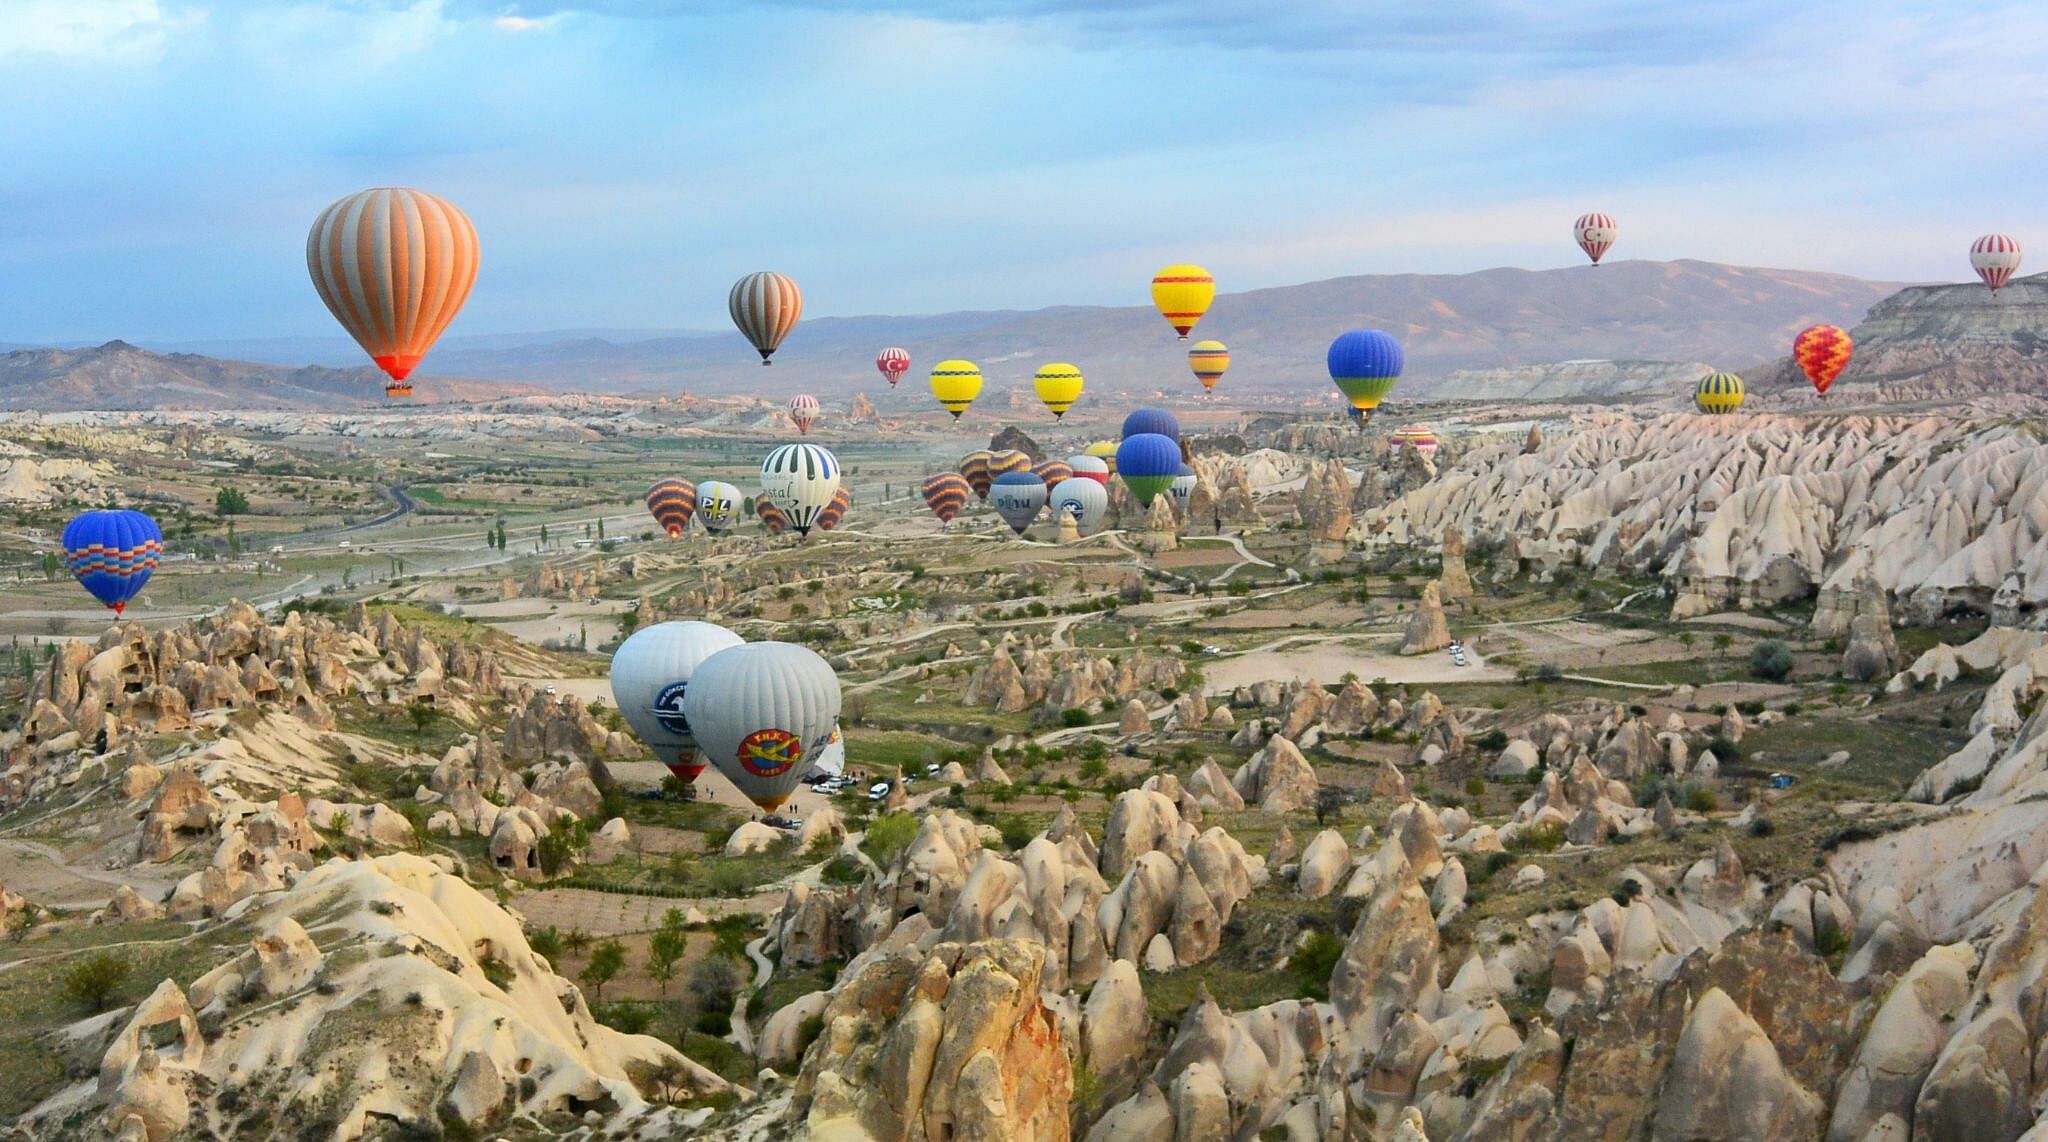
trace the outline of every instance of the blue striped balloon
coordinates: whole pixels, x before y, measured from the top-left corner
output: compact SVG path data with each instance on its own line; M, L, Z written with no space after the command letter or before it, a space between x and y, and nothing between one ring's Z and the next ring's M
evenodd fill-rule
M1123 423L1122 434L1124 439L1143 434L1157 434L1177 441L1181 435L1176 416L1166 410L1154 408L1141 408L1128 415Z
M162 532L150 516L131 510L92 510L77 517L67 525L60 540L69 570L87 591L118 614L145 587L157 565L162 549Z

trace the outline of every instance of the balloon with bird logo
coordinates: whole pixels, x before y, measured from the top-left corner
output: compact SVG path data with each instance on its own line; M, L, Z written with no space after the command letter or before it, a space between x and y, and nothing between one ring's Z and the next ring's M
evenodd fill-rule
M1104 483L1078 476L1061 482L1049 489L1047 502L1054 519L1071 518L1075 521L1077 532L1083 536L1093 534L1099 527L1108 507L1108 494Z
M1206 390L1211 391L1229 368L1231 361L1230 351L1222 341L1204 340L1195 343L1189 350L1187 356L1193 374Z
M928 507L943 525L949 524L965 506L972 490L966 478L956 472L945 472L927 478L922 484L921 492Z
M649 511L672 539L681 538L687 530L691 520L698 510L699 501L697 489L690 481L673 477L662 479L652 486L645 497Z
M801 535L807 535L840 487L840 465L833 453L817 444L799 443L783 445L771 451L762 463L760 474L762 493L781 510L790 526Z
M907 350L897 347L890 347L880 351L877 356L876 367L888 382L892 389L896 387L901 378L910 369L911 359Z
M153 519L141 512L123 509L103 509L84 512L68 522L60 538L65 564L72 575L91 595L119 616L150 580L164 548L161 530Z
M1154 497L1168 489L1182 467L1181 451L1177 441L1162 434L1140 433L1125 438L1118 448L1116 470L1141 507L1149 507Z
M935 397L952 416L957 421L980 393L983 383L983 375L978 365L971 361L954 359L942 361L934 367L930 375L931 388Z
M621 644L611 660L610 681L616 706L639 738L679 780L692 784L705 768L687 719L684 697L695 668L714 653L743 644L742 637L719 625L700 621L672 621L639 628Z
M806 394L799 394L790 400L786 413L800 434L807 434L810 427L821 416L822 408L820 402L813 396Z
M1716 415L1732 413L1742 404L1745 395L1743 383L1739 376L1725 372L1715 372L1703 378L1697 383L1695 391L1695 404L1701 412Z
M800 318L803 306L802 292L794 280L780 273L764 271L749 274L736 281L729 294L729 312L734 324L759 353L763 365L769 365L773 354Z
M807 647L785 642L752 642L717 651L696 666L683 701L688 721L702 754L764 813L773 813L787 801L810 766L827 752L842 710L839 679L825 659Z
M1848 364L1853 354L1853 343L1848 333L1839 327L1828 324L1819 324L1803 329L1794 340L1794 359L1819 395L1825 396L1832 384Z
M319 213L308 236L306 258L313 284L330 312L387 375L387 397L411 397L409 376L462 308L474 285L480 262L480 247L473 223L457 206L433 194L411 188L374 188L338 200Z
M1070 363L1057 362L1041 365L1034 377L1034 388L1037 395L1057 420L1062 419L1064 415L1081 396L1084 386L1084 379L1080 371Z
M1602 257L1613 244L1618 236L1618 227L1610 215L1598 211L1580 215L1573 225L1573 233L1575 241L1590 259L1593 265L1597 266Z
M1215 284L1212 275L1203 267L1191 264L1176 264L1161 268L1152 279L1151 292L1155 306L1183 341L1209 309L1215 296Z
M1351 330L1339 335L1331 344L1327 353L1327 368L1334 384L1346 398L1362 426L1397 383L1404 366L1404 355L1398 340L1381 330Z
M1988 234L1978 239L1971 247L1970 260L1973 269L1989 288L1994 293L2004 286L2018 269L2022 259L2021 245L2014 239L2002 234Z
M698 486L698 518L702 521L707 532L714 534L724 534L741 518L743 494L737 486L725 481L706 481Z
M1043 509L1047 501L1047 488L1043 480L1032 471L1024 470L1004 473L993 482L988 500L998 515L1018 536L1022 536Z

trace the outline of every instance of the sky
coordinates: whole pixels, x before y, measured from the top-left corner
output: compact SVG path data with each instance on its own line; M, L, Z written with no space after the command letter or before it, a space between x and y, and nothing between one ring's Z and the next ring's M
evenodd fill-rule
M804 284L808 317L1145 302L1150 272L1169 261L1203 262L1227 292L1345 275L1573 265L1570 221L1587 209L1615 214L1622 234L1610 258L1680 258L1835 271L1888 280L1964 280L1970 240L1993 229L2048 247L2048 6L2036 2L1516 0L1229 2L1222 0L675 0L4 0L0 24L0 342L326 336L336 332L304 273L305 228L328 202L369 185L416 185L455 201L474 219L485 251L476 290L450 335L600 328L723 328L729 283L753 269L781 270Z

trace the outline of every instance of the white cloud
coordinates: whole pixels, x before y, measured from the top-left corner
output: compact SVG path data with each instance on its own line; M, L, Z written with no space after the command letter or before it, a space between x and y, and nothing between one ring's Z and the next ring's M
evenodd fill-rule
M497 29L513 33L524 33L544 30L552 23L552 19L537 19L513 15L506 15L495 18L492 22Z
M156 0L8 0L0 5L0 60L40 57L66 59L87 59L159 55L171 36L204 22L203 12L170 12Z

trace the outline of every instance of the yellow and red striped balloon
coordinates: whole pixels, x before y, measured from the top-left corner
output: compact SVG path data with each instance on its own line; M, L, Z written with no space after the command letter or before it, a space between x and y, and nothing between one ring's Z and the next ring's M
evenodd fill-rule
M1192 345L1187 354L1191 370L1206 390L1212 391L1229 367L1231 362L1230 352L1224 343L1214 340L1204 340Z
M1184 341L1210 307L1215 295L1214 278L1204 267L1191 264L1175 264L1162 268L1151 281L1151 293L1156 307Z
M480 265L480 247L473 224L459 208L433 194L409 188L376 188L355 193L330 205L316 218L307 240L307 268L317 291L332 314L391 379L386 388L388 396L411 396L408 377L455 317L471 292Z
M1796 362L1819 394L1824 395L1849 362L1853 353L1853 342L1847 332L1834 325L1818 324L1804 330L1795 337L1793 351Z
M965 506L972 489L967 479L959 473L947 472L928 477L922 484L922 495L929 508L943 525L950 523Z

